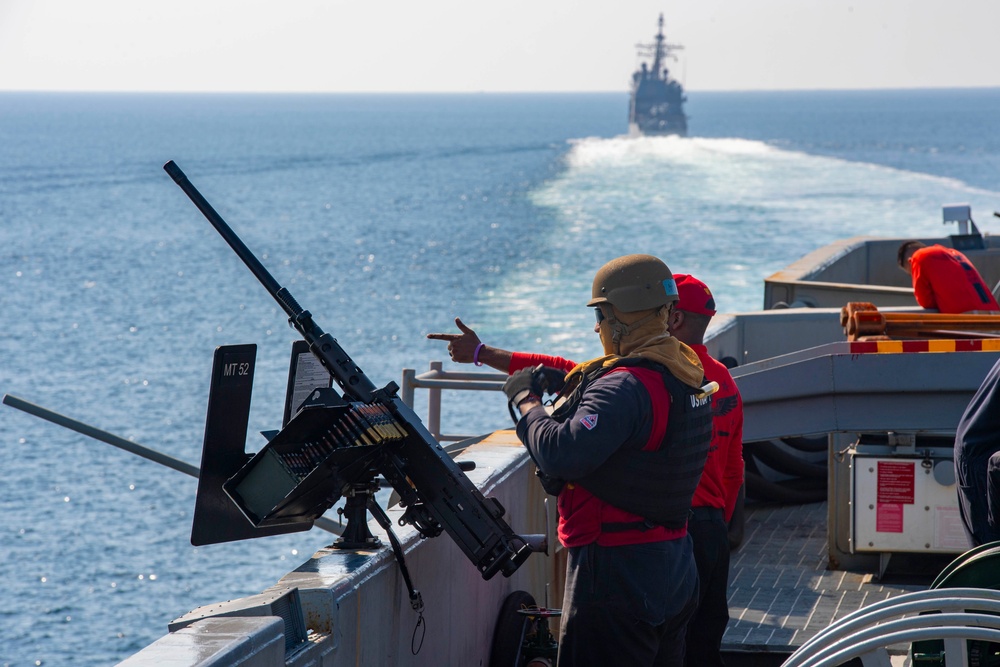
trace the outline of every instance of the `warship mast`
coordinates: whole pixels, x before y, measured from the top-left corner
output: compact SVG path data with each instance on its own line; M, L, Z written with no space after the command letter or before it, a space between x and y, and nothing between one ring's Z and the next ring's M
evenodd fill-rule
M629 119L630 132L648 135L687 135L687 118L683 111L683 104L686 100L680 83L670 78L668 69L665 65L666 59L673 57L674 51L683 50L683 45L668 44L663 33L664 18L661 12L658 21L658 30L653 44L638 44L639 56L653 57L652 68L643 63L641 68L633 74L633 80Z

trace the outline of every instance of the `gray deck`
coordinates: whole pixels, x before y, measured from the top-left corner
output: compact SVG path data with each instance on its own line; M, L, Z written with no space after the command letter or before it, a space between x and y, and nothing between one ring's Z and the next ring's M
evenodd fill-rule
M732 553L729 590L730 622L723 639L723 650L729 652L768 652L789 654L832 622L862 607L899 594L925 589L931 581L901 584L881 584L874 573L827 570L827 507L825 502L804 505L748 508L744 540L738 550Z

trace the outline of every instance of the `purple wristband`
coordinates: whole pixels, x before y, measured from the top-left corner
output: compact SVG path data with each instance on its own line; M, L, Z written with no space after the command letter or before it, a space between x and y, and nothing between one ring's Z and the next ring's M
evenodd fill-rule
M474 365L478 366L482 366L483 362L479 361L478 358L480 351L484 346L484 343L479 343L475 349L473 357L473 361Z

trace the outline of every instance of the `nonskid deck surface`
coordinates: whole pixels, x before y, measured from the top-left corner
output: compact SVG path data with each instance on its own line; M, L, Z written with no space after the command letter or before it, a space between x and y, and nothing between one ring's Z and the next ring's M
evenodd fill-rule
M727 652L770 652L788 654L833 622L865 606L890 597L927 588L933 578L908 580L904 583L880 583L875 573L828 570L827 529L827 506L824 502L802 505L747 507L744 541L732 554L729 590L730 621L723 639L723 650Z

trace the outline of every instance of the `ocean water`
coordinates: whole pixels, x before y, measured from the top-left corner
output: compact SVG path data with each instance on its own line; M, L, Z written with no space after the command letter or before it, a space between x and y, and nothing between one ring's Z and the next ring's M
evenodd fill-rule
M689 94L690 138L628 138L625 94L549 95L347 95L281 96L0 94L0 393L11 394L192 463L200 458L213 349L220 344L258 343L248 451L264 445L257 432L279 425L289 350L295 336L275 302L160 167L173 159L273 274L379 385L447 356L442 344L424 339L428 331L450 331L459 316L491 344L583 359L600 353L585 304L593 271L620 253L649 252L662 257L674 271L696 273L713 287L721 311L758 310L763 278L826 242L850 235L943 235L941 205L967 201L982 232L997 233L1000 207L1000 90ZM322 530L195 549L189 542L196 480L0 405L0 593L0 665L110 665L166 634L167 623L197 606L257 593L334 539ZM506 425L509 418L499 395L446 396L445 431L480 432Z

